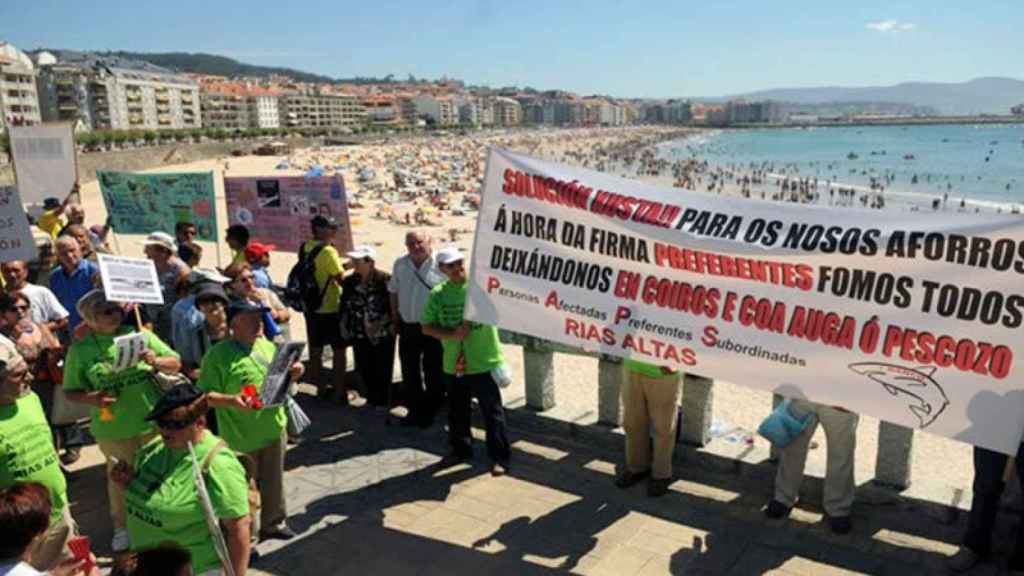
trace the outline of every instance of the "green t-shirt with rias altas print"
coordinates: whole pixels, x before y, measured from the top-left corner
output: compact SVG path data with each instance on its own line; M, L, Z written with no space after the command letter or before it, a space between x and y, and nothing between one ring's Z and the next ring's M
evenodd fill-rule
M207 392L215 392L228 395L239 395L245 385L254 385L259 393L276 352L275 344L260 336L250 348L233 339L221 341L209 350L201 363L198 387ZM283 406L279 407L248 410L230 408L217 408L219 433L231 448L239 452L248 453L267 446L280 439L287 423L287 415Z
M447 374L455 374L459 355L463 354L465 361L464 374L470 375L488 372L504 362L496 327L473 323L469 334L461 341L446 339L441 340L443 348L443 371ZM421 322L425 325L433 325L447 329L454 329L463 322L466 296L466 283L457 284L450 281L446 281L432 289L425 306Z
M152 378L153 368L141 361L130 367L115 372L113 368L118 350L113 338L133 332L128 328L121 328L113 335L91 334L71 346L66 359L63 386L66 391L103 392L118 399L110 406L105 417L97 406L91 410L91 430L94 437L100 440L117 440L131 438L153 430L153 424L144 420L159 398L159 393ZM147 338L147 347L159 357L179 356L151 331L143 331Z
M125 500L127 528L132 546L137 550L155 547L167 542L172 542L187 549L191 554L193 571L198 574L217 567L219 562L198 497L191 455L187 449L170 449L159 436L140 449L136 457L134 477L127 490ZM243 467L233 452L227 447L221 447L212 458L203 477L215 516L219 519L237 519L249 514L248 481ZM203 437L194 447L199 467L221 439L206 430Z
M53 443L51 431L38 396L34 393L28 393L13 404L0 406L0 489L7 488L17 483L36 482L48 489L51 501L51 524L61 518L67 503L67 486Z

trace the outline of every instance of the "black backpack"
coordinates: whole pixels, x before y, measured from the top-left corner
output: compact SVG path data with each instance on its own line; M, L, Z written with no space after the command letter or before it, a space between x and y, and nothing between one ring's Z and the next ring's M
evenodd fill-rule
M322 304L323 298L330 283L329 278L322 290L317 284L315 277L315 259L327 244L321 243L305 254L300 248L298 261L289 272L283 296L283 302L290 307L298 311L306 313L314 313Z

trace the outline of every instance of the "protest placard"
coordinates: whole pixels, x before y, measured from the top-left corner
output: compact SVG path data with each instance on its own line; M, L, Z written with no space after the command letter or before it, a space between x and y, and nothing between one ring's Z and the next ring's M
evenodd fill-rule
M637 182L492 149L489 159L473 254L466 318L598 352L645 361L792 397L802 397L1015 455L1024 427L1024 385L1015 359L1022 351L1024 308L1024 220L1015 215L876 211L784 204L699 193Z
M46 197L56 197L62 199L69 193L77 178L77 169L72 124L66 122L27 126L9 126L9 136L17 183L22 201L28 204L41 204Z
M212 172L177 173L159 173L151 174L99 171L97 175L102 195L114 232L124 234L147 234L157 231L173 233L177 222L190 222L196 225L198 240L217 241L217 224L215 204L215 192Z
M352 249L352 237L345 188L341 176L319 176L315 177L294 176L290 177L224 177L224 185L230 225L241 224L249 228L252 239L259 242L273 244L281 251L297 252L302 244L311 238L310 220L317 215L333 217L339 222L338 238L334 245L342 252Z
M264 408L274 407L284 404L288 397L288 373L294 363L299 361L305 348L305 342L288 342L279 345L260 390L260 399Z
M143 258L137 258L99 254L98 263L103 286L107 300L118 302L134 302L148 304L164 304L163 295L154 263L150 260Z
M8 262L14 260L32 261L37 257L37 251L25 211L18 191L15 187L5 186L0 188L0 262Z

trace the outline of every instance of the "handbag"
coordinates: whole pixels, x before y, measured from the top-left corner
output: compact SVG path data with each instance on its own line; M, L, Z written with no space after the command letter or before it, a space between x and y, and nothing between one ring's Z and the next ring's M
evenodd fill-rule
M791 401L785 398L758 427L758 433L779 448L785 447L805 431L815 417L813 413L809 413L800 418L794 417L790 410Z

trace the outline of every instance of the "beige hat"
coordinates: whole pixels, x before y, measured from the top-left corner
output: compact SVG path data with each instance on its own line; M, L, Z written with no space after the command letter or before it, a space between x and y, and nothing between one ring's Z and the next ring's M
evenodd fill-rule
M107 299L105 293L102 289L93 289L81 297L76 305L76 309L81 317L86 321L93 324L97 320L96 308L107 303Z
M153 232L147 236L146 240L144 243L145 246L155 245L164 248L173 253L177 251L177 248L174 237L165 232Z
M15 344L6 337L0 336L0 374L4 374L12 368L25 364L24 359L17 350Z

